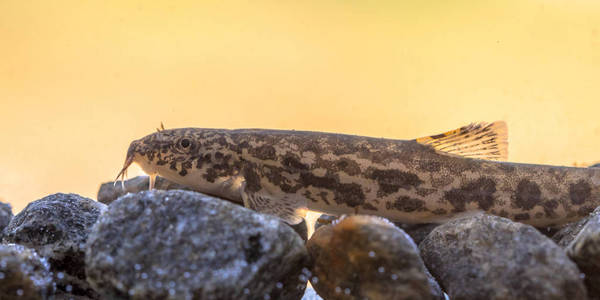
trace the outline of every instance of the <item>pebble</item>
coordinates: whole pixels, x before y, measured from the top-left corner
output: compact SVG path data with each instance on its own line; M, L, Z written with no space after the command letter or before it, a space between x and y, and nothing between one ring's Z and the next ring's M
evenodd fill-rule
M61 278L55 277L58 289L62 289L68 285L72 285L74 294L96 297L95 292L91 290L87 282L84 268L85 244L92 226L96 221L101 213L106 209L106 205L75 194L67 194L57 193L29 203L25 209L12 218L4 233L4 242L20 244L33 249L40 255L48 259L52 270L55 275L62 274Z
M164 191L154 190L124 195L111 204L93 228L87 244L86 267L89 283L104 296L116 299L134 298L139 299L188 299L300 299L303 295L307 280L308 255L302 238L277 217L260 214L220 199L194 192L177 190Z
M43 299L48 299L55 293L55 287L48 262L33 250L20 245L12 244L2 244L0 247L0 299L4 300Z
M576 265L569 259L564 251L551 240L531 226L495 216L487 215L478 216L454 220L435 228L420 244L421 253L424 261L435 277L445 289L451 299L587 299L585 287Z
M418 248L407 234L392 223L382 218L371 216L356 215L344 218L335 224L322 226L313 235L307 244L308 249L314 263L311 283L320 296L327 299L443 299L443 293L435 281L430 282L423 262L419 256Z

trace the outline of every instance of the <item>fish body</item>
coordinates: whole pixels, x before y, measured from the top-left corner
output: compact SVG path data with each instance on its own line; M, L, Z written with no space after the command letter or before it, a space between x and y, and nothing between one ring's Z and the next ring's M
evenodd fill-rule
M411 223L443 222L458 215L481 211L537 226L555 226L581 218L600 205L600 168L580 168L504 162L481 158L499 159L506 155L505 126L502 122L467 126L443 134L412 140L399 140L317 132L252 129L235 130L190 128L161 130L131 143L122 173L135 161L152 178L157 175L206 193L236 201L243 201L246 206L261 212L277 215L289 223L298 223L308 210L336 215L357 213L382 216L396 222Z

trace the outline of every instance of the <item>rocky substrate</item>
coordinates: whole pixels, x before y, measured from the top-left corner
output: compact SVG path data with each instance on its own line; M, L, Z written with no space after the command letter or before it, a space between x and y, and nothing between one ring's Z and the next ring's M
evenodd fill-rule
M319 228L306 243L295 229L275 217L254 212L234 203L195 192L182 190L162 179L157 187L168 190L147 191L147 179L135 178L124 183L128 192L122 195L120 184L104 183L99 194L108 205L73 194L54 194L32 202L13 218L10 206L0 204L0 299L323 299L600 299L600 208L586 218L551 232L495 216L479 215L452 221L442 225L433 224L417 225L395 224L379 217L359 215L339 218L324 216L318 222Z

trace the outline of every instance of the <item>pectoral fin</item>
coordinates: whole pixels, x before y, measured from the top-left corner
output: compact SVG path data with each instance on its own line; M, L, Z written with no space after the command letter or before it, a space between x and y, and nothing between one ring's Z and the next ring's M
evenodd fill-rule
M259 192L253 193L242 192L242 196L245 207L252 209L258 212L277 216L282 219L287 223L291 225L295 225L300 223L306 215L307 210L306 207L306 200L302 197L290 194L285 194L279 197L267 194L263 194Z
M460 156L481 159L502 160L506 160L508 156L508 133L505 121L497 121L492 123L484 123L486 122L475 123L450 131L440 134L418 138L416 141L422 144L431 146L439 151Z

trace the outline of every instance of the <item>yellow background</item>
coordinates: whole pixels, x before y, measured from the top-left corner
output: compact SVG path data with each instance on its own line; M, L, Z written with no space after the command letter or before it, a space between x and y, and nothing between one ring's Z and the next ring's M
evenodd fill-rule
M0 196L18 211L29 202L54 192L75 192L94 199L99 183L113 179L121 167L130 141L152 132L162 122L168 127L212 127L235 128L254 127L325 131L404 139L442 132L475 121L507 120L509 131L511 161L568 165L593 163L600 159L600 1L517 0L501 1L216 1L40 1L4 0L0 2Z

